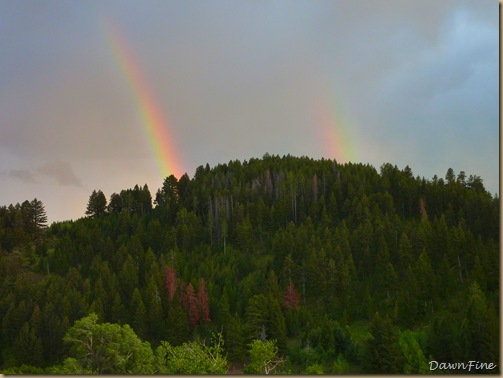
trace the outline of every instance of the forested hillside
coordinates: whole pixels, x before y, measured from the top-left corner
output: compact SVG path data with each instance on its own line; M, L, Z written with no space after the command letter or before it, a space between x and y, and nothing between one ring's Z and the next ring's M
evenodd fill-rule
M492 362L499 365L499 200L486 191L480 177L448 170L444 178L415 178L411 169L385 164L378 169L364 164L339 164L332 160L271 156L267 154L262 158L197 168L193 178L168 176L160 189L151 193L146 184L106 195L98 188L90 195L86 214L77 221L59 222L48 226L42 202L35 200L0 208L0 268L1 370L19 372L83 372L87 366L75 343L78 327L109 327L130 336L122 338L155 359L147 370L87 368L86 372L180 372L163 368L175 362L175 348L187 342L207 349L213 333L213 344L206 356L218 356L226 361L222 366L254 372L254 344L268 340L277 347L275 373L428 373L430 360L446 362L471 361Z

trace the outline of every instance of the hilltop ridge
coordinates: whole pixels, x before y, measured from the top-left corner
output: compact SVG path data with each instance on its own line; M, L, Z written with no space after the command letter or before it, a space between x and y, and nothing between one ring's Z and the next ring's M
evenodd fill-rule
M0 287L2 369L27 364L44 369L72 356L62 338L76 321L94 312L102 322L129 324L141 340L147 340L154 349L164 340L177 345L197 339L209 339L212 332L222 333L223 349L228 362L239 365L249 360L249 345L255 339L274 340L284 361L280 373L423 373L429 370L428 360L445 361L475 360L499 364L498 334L499 262L499 200L485 190L481 177L449 169L443 178L414 177L411 167L400 168L387 162L378 169L366 164L339 164L334 160L268 155L258 158L196 168L194 177L169 175L153 194L146 184L106 196L98 187L90 194L86 217L73 221L36 224L31 203L0 208L0 273L6 278Z

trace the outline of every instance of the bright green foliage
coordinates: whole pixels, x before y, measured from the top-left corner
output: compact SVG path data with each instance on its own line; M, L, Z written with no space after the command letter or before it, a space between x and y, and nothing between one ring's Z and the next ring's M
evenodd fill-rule
M415 337L413 332L409 331L404 331L406 332L401 333L399 339L399 343L403 356L403 373L408 374L426 374L430 372L427 360L418 342Z
M50 367L46 369L46 373L49 374L73 375L78 374L83 375L87 375L92 374L92 371L83 367L77 359L68 357L64 360L63 364Z
M71 353L81 365L85 369L98 374L150 374L154 372L154 357L149 343L141 341L127 324L122 326L108 323L97 324L98 318L95 314L91 314L79 320L69 329L64 338L65 342L71 345Z
M278 355L278 350L275 340L269 340L265 342L259 340L255 340L249 344L250 350L250 363L245 366L243 372L249 374L269 374L284 363L284 359Z
M43 374L45 373L44 369L34 366L24 364L18 367L11 367L4 369L3 369L1 373L7 375L28 375Z
M304 372L304 374L309 375L324 375L323 368L320 364L317 363L309 366L308 366Z
M333 367L331 373L336 374L347 374L349 371L349 364L347 360L346 360L340 353L337 358L333 363Z
M226 374L228 367L228 363L226 358L223 354L223 338L221 334L212 335L212 344L208 346L203 343L197 341L184 343L179 346L173 346L168 342L162 341L156 352L157 360L157 369L159 374Z

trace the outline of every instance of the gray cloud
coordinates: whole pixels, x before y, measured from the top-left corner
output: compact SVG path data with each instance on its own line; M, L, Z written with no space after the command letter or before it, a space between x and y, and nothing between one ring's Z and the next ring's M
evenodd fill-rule
M55 160L57 161L47 162L35 168L35 170L42 175L49 177L56 180L59 185L66 186L71 186L82 187L82 184L78 177L76 176L70 163L59 160Z
M33 184L36 182L34 178L33 172L26 170L17 169L13 169L8 171L3 175L21 180L24 183L29 184Z
M33 169L11 169L3 172L3 176L16 179L26 184L39 184L43 183L43 178L45 177L55 181L59 186L69 186L82 187L81 180L76 175L70 163L62 160L55 160L53 161L49 161L37 166Z
M498 5L492 1L455 0L281 1L159 1L133 2L113 0L70 5L50 0L42 2L0 2L0 51L5 52L0 69L0 151L16 163L0 162L0 170L39 164L35 169L8 174L20 180L52 180L62 186L96 187L94 180L108 182L120 191L119 183L132 181L131 165L138 166L134 178L141 177L142 167L153 176L157 168L151 138L141 120L138 98L127 79L105 31L104 20L116 21L120 33L133 54L146 87L167 119L168 135L189 175L198 165L261 156L263 152L321 157L323 142L312 112L320 99L338 111L333 116L352 137L352 148L360 161L378 166L387 160L429 177L443 174L449 166L482 176L494 192L498 186L498 34ZM94 177L101 170L109 173ZM78 178L72 167L78 168Z

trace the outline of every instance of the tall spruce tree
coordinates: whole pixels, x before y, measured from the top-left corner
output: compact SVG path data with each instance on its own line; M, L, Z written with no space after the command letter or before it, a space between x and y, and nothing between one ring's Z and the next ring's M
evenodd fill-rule
M94 190L90 196L86 210L86 215L93 217L99 216L105 213L107 208L107 202L106 198L104 194L101 190Z

